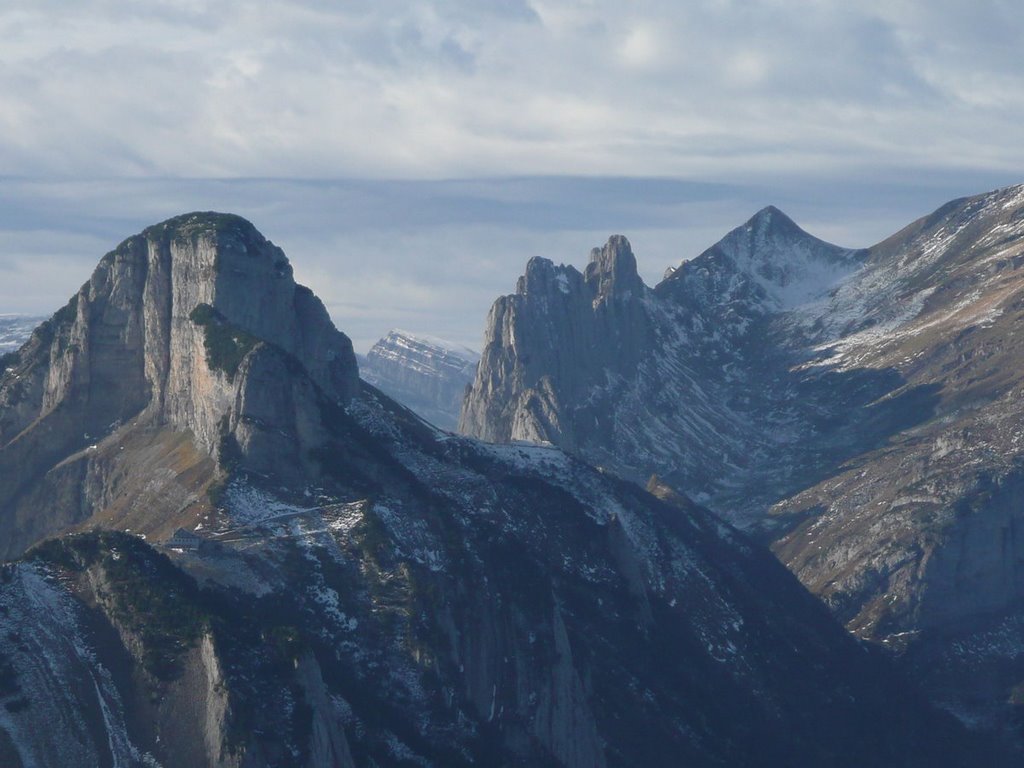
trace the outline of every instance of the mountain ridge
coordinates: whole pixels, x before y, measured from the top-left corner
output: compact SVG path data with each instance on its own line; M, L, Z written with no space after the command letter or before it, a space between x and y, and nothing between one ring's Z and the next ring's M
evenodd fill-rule
M985 722L1012 730L1007 702L1020 670L1015 649L1001 656L955 658L956 636L1003 614L1011 625L1021 593L1015 564L1024 554L1015 533L1020 518L1013 508L1020 451L1016 434L1019 346L1014 331L1024 288L1024 187L1016 186L951 202L869 249L843 250L802 234L799 241L758 242L757 232L778 215L768 208L672 273L632 310L645 313L654 334L632 337L642 351L591 380L585 393L560 381L560 370L575 363L554 359L546 347L521 341L559 333L537 306L520 310L520 326L487 322L485 358L464 409L463 431L489 439L517 421L488 402L500 392L504 403L526 403L548 391L546 419L513 437L549 441L640 482L653 473L770 542L783 561L858 635L901 648L917 637L923 658L942 658L949 675L940 683L937 667L911 661L921 678L934 680L933 695L969 720L972 705L986 710ZM950 701L949 689L971 684L964 670L976 661L992 670L987 690L973 701ZM800 287L792 301L771 292L795 274ZM545 424L576 424L572 441ZM807 272L808 256L839 268ZM789 270L758 270L790 257Z
M17 367L0 381L0 418L8 418L3 460L26 465L20 499L62 491L50 509L75 502L76 516L41 515L34 530L17 530L19 501L4 508L0 526L20 535L9 551L58 534L0 571L0 757L15 765L117 764L251 766L551 764L564 766L834 764L967 765L992 747L925 705L879 654L854 641L771 555L697 505L672 505L551 447L489 445L439 431L358 378L347 340L328 323L291 335L287 317L269 315L274 306L316 321L323 306L295 287L275 248L225 219L187 220L185 232L155 230L106 260L78 301L22 347ZM102 423L82 449L83 404L111 395L87 386L97 381L134 389L132 399L100 405L122 409L123 423ZM142 279L169 259L187 281L174 287L168 315L153 314L161 283ZM24 401L47 404L46 421L10 411L11 393L22 375L38 390ZM31 435L42 426L64 429L66 457L33 454ZM185 410L174 377L204 386L212 393ZM209 289L218 264L232 276L227 295ZM60 742L38 722L66 723ZM190 368L173 374L175 357L188 356ZM216 417L215 444L201 431Z

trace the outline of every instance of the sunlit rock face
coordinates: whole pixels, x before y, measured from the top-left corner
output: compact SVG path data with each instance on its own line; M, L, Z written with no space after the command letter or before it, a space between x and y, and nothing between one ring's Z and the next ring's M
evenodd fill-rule
M47 533L81 521L101 509L131 507L130 498L151 489L149 503L167 504L166 515L175 516L212 477L200 455L216 458L228 447L234 460L257 467L309 471L310 455L320 442L312 416L318 397L345 404L360 386L350 340L334 328L321 302L306 288L296 285L286 256L242 218L202 213L176 217L127 240L102 259L92 276L66 306L34 331L25 345L6 358L0 388L0 516L9 534L0 544L0 554L13 555ZM141 451L120 457L125 442L136 444L145 430L154 434L165 428L189 435L198 455L178 457L195 471L182 484L180 474L162 479L142 471L152 456ZM132 491L114 480L132 467L139 487ZM303 377L281 376L283 370L301 369ZM259 434L274 435L272 448ZM166 480L168 493L158 490Z

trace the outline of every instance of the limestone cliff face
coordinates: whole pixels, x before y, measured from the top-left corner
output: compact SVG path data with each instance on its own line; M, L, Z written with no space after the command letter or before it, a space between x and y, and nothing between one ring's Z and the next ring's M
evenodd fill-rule
M127 240L103 258L90 279L63 309L37 329L24 347L8 360L0 385L0 520L14 522L16 531L0 549L0 554L14 554L42 535L77 521L60 509L24 509L24 499L42 479L61 474L67 462L84 465L79 474L89 475L98 458L122 447L126 429L161 426L191 434L198 450L221 460L226 445L232 449L231 460L266 470L270 465L309 471L308 457L321 438L312 425L318 397L344 405L358 389L357 367L349 339L334 328L321 302L307 289L295 284L287 257L241 218L219 214L188 214L152 227ZM281 433L289 439L268 444L267 435ZM282 376L284 370L301 370L302 377ZM117 433L118 447L104 443Z
M593 388L606 386L614 379L632 376L651 343L651 328L644 306L648 291L637 274L635 257L626 238L613 235L602 249L594 248L584 272L537 257L530 260L514 294L496 300L486 324L483 355L475 381L464 402L459 430L489 441L523 440L550 441L573 450L584 436L602 429L595 414L575 412L575 405L585 401Z
M273 625L260 626L252 602L232 615L212 616L192 582L166 560L134 538L113 533L48 543L41 558L6 567L0 585L0 701L5 705L0 716L0 764L11 767L92 765L233 768L309 767L314 768L355 768L348 743L317 659L273 642ZM59 566L64 578L58 582L52 575Z

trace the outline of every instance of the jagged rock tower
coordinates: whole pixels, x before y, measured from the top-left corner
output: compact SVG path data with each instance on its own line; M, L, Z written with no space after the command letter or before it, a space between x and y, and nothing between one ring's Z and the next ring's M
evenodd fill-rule
M583 432L591 431L591 423L578 423L567 404L582 402L593 387L606 385L606 370L633 372L650 342L650 325L642 305L649 291L637 273L636 261L627 238L613 235L603 248L594 248L584 272L537 257L531 258L514 294L497 299L487 320L483 355L473 387L465 400L459 430L489 440L502 442L512 440L548 441L575 450Z

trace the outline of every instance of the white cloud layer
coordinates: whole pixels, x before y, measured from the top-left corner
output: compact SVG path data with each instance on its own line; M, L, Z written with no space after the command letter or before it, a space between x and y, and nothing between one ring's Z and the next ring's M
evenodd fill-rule
M4 0L0 13L0 312L49 313L87 278L98 257L127 235L174 214L197 209L231 210L246 216L290 253L298 275L322 295L338 323L363 348L393 326L410 327L476 344L492 298L511 289L526 260L535 253L578 264L613 231L630 236L648 282L681 258L692 257L766 203L779 205L813 233L846 245L867 245L950 198L1024 180L1024 69L1019 65L1024 16L1011 0L634 0L295 0L255 3L238 0Z
M816 174L866 168L1019 168L1023 165L1024 71L1018 63L1024 16L1010 0L867 0L855 4L836 0L649 0L645 2L548 0L298 1L255 4L238 0L85 0L75 2L8 0L0 9L0 174L36 176L399 177L432 178L519 174L648 175L738 179L786 171Z

